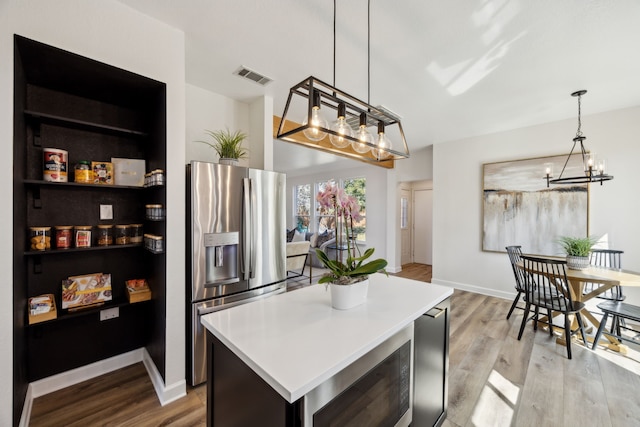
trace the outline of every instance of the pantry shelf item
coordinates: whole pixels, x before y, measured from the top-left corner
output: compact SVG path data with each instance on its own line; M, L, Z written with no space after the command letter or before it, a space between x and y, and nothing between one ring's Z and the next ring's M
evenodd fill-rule
M57 317L57 312L54 294L46 294L35 297L29 298L28 305L28 318L29 324L34 324L58 318Z

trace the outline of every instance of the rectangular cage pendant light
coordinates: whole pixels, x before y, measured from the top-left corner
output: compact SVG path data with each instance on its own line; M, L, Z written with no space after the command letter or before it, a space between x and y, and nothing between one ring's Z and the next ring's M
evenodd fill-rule
M409 158L409 152L400 119L387 110L372 106L330 85L311 76L291 88L284 111L277 130L276 138L282 140L347 157L376 164L386 167L393 167L393 161L400 159Z

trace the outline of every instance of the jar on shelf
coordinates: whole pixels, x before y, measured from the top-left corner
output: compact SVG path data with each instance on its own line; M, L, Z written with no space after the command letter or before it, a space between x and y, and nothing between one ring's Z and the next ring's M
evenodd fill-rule
M165 182L164 177L164 171L161 169L156 169L151 172L150 181L150 186L160 186L164 185Z
M145 244L145 248L150 251L156 253L160 253L164 251L163 237L151 234L145 234L144 237Z
M43 251L51 249L51 227L29 227L30 245L30 249L37 251Z
M68 249L72 247L73 241L73 226L55 226L55 245L57 249Z
M160 220L164 219L164 212L163 205L161 204L149 204L147 205L146 206L146 218L150 220Z
M129 226L130 225L116 225L114 235L115 233L115 244L118 245L125 245L130 243Z
M75 236L75 248L86 248L91 247L92 243L92 226L74 226Z
M76 164L74 168L75 178L75 183L93 183L93 172L91 169L91 162L86 160L81 160Z
M97 246L108 246L113 244L113 225L98 225L97 236Z
M144 242L143 241L143 224L131 224L130 227L129 231L130 237L130 243L135 244Z

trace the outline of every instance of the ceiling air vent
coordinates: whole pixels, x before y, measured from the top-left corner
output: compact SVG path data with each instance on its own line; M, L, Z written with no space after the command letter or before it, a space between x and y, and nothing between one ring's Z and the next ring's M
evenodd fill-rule
M264 86L272 81L272 79L258 73L243 66L239 67L233 74L237 75L250 80Z

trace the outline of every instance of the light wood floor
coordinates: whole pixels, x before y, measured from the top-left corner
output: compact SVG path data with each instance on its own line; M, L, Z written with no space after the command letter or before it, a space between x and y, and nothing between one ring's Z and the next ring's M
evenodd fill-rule
M521 341L517 341L517 333L523 311L516 310L509 321L505 319L511 301L456 290L452 298L449 382L449 408L445 427L479 426L586 426L638 426L640 418L640 353L632 349L627 357L601 349L593 352L579 345L573 345L573 360L566 359L566 350L541 329L536 333L528 326ZM205 426L205 386L189 388L186 397L162 407L158 403L153 387L142 364L132 366L36 399L32 409L31 426ZM424 279L431 278L431 267L413 264L404 267L401 276ZM300 282L297 287L308 285L308 280Z

